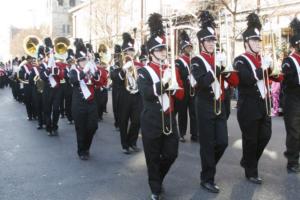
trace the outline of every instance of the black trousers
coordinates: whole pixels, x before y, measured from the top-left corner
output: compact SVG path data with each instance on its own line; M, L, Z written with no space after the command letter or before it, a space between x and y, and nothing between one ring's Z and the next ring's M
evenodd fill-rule
M119 101L120 89L114 86L112 88L112 103L114 118L115 122L114 125L116 128L119 127L120 115L119 108L118 110Z
M43 115L44 111L43 113L43 97L42 93L39 93L36 88L35 86L32 91L32 93L34 105L35 112L37 116L38 121L38 125L41 126L43 125L43 117L44 119Z
M261 156L263 152L271 137L271 119L269 116L265 116L260 119L253 119L242 118L238 117L239 126L242 132L242 137L243 155L241 160L241 164L244 168L246 177L258 177L258 163Z
M24 102L26 107L27 115L29 119L33 119L31 118L34 117L34 108L33 103L32 90L32 86L29 84L24 84Z
M197 127L196 120L195 101L194 97L188 96L186 96L183 101L176 100L175 103L175 110L177 114L178 112L178 118L179 132L181 137L183 137L186 135L188 120L188 114L189 112L190 126L190 131L191 137L195 138L196 140L198 137ZM190 94L185 94L188 95Z
M158 194L161 192L161 188L163 181L171 166L177 158L178 154L178 134L176 128L175 128L173 133L168 136L162 134L160 130L148 130L152 132L155 131L159 131L161 135L160 137L156 137L152 138L151 137L147 137L143 134L142 140L143 142L144 150L146 161L148 173L148 180L151 190L153 194Z
M96 90L95 91L95 95L97 104L97 108L99 119L102 120L103 118L103 112L107 111L106 110L106 105L108 98L108 93L107 89L98 89Z
M126 91L122 91L120 94L120 99L118 107L119 110L120 108L120 120L119 124L121 140L121 144L123 149L127 149L131 146L136 146L136 144L138 137L140 126L141 101L142 101L140 94L130 94ZM128 126L129 124L129 128L128 130Z
M201 174L201 182L207 182L214 183L214 179L216 172L216 166L219 161L224 153L228 145L228 141L227 124L226 119L219 117L214 118L210 119L199 117L198 122L200 130L199 134L200 152L202 169Z
M72 89L73 91L72 87L67 85L66 87L65 94L65 113L68 120L69 121L73 121L71 107L72 109Z
M59 106L60 108L61 95L61 91L59 87L55 88L52 88L48 86L45 86L43 93L43 103L46 126L46 130L49 132L54 131L58 129L58 124L60 111Z
M286 95L285 101L284 114L284 119L286 131L286 150L284 154L288 161L288 166L299 165L300 142L300 98L294 95Z
M77 148L78 148L77 152L79 156L88 153L90 149L90 147L92 143L93 137L98 127L98 122L97 107L95 101L89 102L82 102L81 100L73 99L72 102L72 113L75 124L75 128L77 137Z
M66 114L65 111L66 97L66 93L67 87L66 83L61 83L60 86L60 91L61 89L60 95L61 93L60 108L60 115L63 116Z

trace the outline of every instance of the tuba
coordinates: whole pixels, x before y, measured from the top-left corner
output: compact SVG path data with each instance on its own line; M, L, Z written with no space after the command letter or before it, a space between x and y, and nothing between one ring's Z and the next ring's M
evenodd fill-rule
M40 40L37 36L31 35L27 36L23 41L23 45L25 53L32 57L36 57L37 55L38 49L39 43L40 45Z
M54 50L56 54L55 55L56 58L60 60L66 60L67 56L67 52L70 45L70 42L68 38L64 37L57 37L56 39L55 37L54 44Z

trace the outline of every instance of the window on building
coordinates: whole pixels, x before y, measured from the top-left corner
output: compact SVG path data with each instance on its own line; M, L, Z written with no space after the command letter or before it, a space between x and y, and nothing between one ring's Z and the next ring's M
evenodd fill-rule
M69 5L70 7L74 7L75 5L75 0L69 0Z
M56 0L58 1L58 5L61 6L63 6L63 0Z
M66 33L66 25L62 25L62 32L65 33Z
M70 25L67 25L67 34L70 34Z

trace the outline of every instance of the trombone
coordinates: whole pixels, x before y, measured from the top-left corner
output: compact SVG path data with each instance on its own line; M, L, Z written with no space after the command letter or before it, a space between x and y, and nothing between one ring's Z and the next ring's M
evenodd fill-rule
M171 91L182 89L178 84L176 77L175 57L175 34L174 34L176 29L177 28L172 25L172 18L169 18L166 22L166 36L170 35L169 36L170 42L167 38L166 43L167 52L170 46L170 57L168 55L168 52L166 60L168 61L171 58L169 67L171 70L171 79L168 85L169 85L167 89L167 94L169 98L169 103L171 106ZM172 113L169 114L169 118L170 126L169 128L165 126L165 118L164 111L162 108L161 112L162 120L162 128L163 134L168 135L170 135L173 131L172 123L173 121L172 117ZM161 69L160 72L160 79L162 79L163 74ZM161 96L161 101L162 105L164 105L164 101L162 97ZM162 61L160 61L160 67L162 70L162 65L163 65ZM161 91L163 91L163 85L161 81Z

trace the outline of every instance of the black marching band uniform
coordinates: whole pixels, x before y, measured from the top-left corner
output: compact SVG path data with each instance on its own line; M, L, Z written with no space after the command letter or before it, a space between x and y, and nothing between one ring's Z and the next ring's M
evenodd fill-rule
M110 70L109 75L112 82L112 103L114 118L115 122L114 123L115 128L119 128L120 118L120 110L118 106L120 105L119 100L121 88L124 87L123 79L122 81L119 77L119 73L120 73L122 69L121 66L122 58L121 51L122 53L121 46L117 44L116 44L114 48L114 63L110 68Z
M29 82L29 78L32 67L32 62L33 58L32 57L28 55L25 62L22 64L21 65L18 74L18 78L23 89L24 93L24 101L26 108L27 114L27 118L28 120L32 120L34 116L34 111L32 97L32 86Z
M262 78L271 72L264 71L263 67L268 65L262 65L262 60L260 52L255 52L251 46L248 40L261 41L260 31L261 27L261 24L257 15L253 13L247 16L248 26L243 35L244 43L249 45L250 50L234 59L234 67L239 73L239 84L238 88L239 94L237 105L237 115L238 121L242 134L243 155L240 164L244 168L246 177L250 182L261 185L262 181L258 174L258 162L263 152L271 137L271 118L267 112L266 100L270 97L267 92L268 83Z
M139 148L137 146L137 142L140 126L140 115L142 104L140 93L139 93L136 81L138 74L139 68L138 64L134 59L132 55L129 55L130 52L134 52L134 41L129 33L123 33L122 56L122 70L115 70L113 73L118 72L117 77L114 75L119 81L117 82L122 82L122 86L119 90L119 99L117 108L120 115L119 123L121 142L122 147L125 154L130 154L132 149L134 151L139 151Z
M299 173L300 171L299 163L300 143L300 22L296 17L290 25L294 33L290 40L291 47L294 47L294 52L283 60L282 69L284 75L283 88L285 96L284 111L284 119L286 130L286 150L284 154L288 161L287 165L287 169L289 173Z
M93 137L95 133L98 128L98 121L97 106L95 100L95 85L98 85L100 81L100 76L99 72L95 70L95 66L90 65L95 63L91 60L87 61L87 50L83 43L82 39L76 39L74 44L76 48L76 52L75 56L77 60L77 66L70 70L69 77L70 82L73 86L72 107L72 115L74 120L76 133L77 137L77 144L78 148L77 152L80 159L85 160L89 159L89 152ZM88 57L91 59L91 56Z
M42 68L41 77L43 81L44 79L43 101L44 114L45 116L46 130L49 136L56 136L58 133L58 125L60 110L61 95L60 82L64 75L64 71L60 70L56 64L54 58L54 54L52 41L49 37L44 39L45 49L45 53L47 57L47 60L41 64L41 70Z
M138 87L142 97L143 103L143 110L141 116L141 123L142 137L148 172L148 180L152 192L151 199L155 200L160 199L160 195L162 191L162 187L163 181L171 166L177 157L178 153L178 135L177 126L174 113L173 98L175 97L173 91L170 101L168 100L167 93L168 83L165 84L161 91L161 84L162 80L160 74L162 73L166 74L164 71L168 66L157 63L151 61L148 65L140 69L140 72L138 80ZM164 32L162 22L162 15L155 13L150 16L148 21L150 28L151 35L147 44L150 55L153 58L155 51L166 51L166 40L164 36ZM184 94L183 90L175 91L176 97L182 99ZM176 75L180 87L182 87L182 83L179 77L178 71ZM163 134L163 130L173 130L169 135ZM163 106L159 103L161 98L165 99L162 103L169 106ZM163 127L162 118L162 113L164 116L164 123L165 127ZM160 62L165 62L166 57ZM172 117L171 124L169 118Z
M29 81L32 86L32 91L33 103L38 122L38 126L37 129L42 129L43 127L44 120L43 101L43 96L42 96L44 88L44 82L41 78L41 65L45 58L45 50L44 46L40 45L38 49L37 60L37 65L36 65L32 67L29 79Z
M191 53L193 46L187 33L183 31L180 36L180 50L182 53L181 55L175 62L180 74L183 84L185 94L183 100L175 100L175 112L178 113L178 123L179 127L180 141L185 142L184 136L186 135L188 120L188 113L189 113L191 141L197 141L198 137L196 119L196 115L194 97L194 85L195 81L191 75L190 63L191 59Z
M202 47L200 54L194 57L191 62L192 74L197 83L196 88L196 107L197 117L199 132L200 152L202 169L201 174L201 186L211 192L218 193L219 189L215 182L214 178L216 173L216 165L221 158L228 144L228 136L226 112L224 106L224 81L225 79L231 84L235 86L238 84L238 76L234 73L220 74L225 68L221 66L216 66L215 61L214 52L208 52L205 46L206 42L216 42L216 37L214 29L215 27L215 23L213 17L208 11L203 11L200 16L200 21L202 25L201 29L197 34L198 40ZM221 75L221 83L218 81ZM213 105L215 101L217 105ZM221 100L221 107L219 106Z
M72 111L72 93L73 89L71 84L70 82L69 73L72 68L75 68L75 55L73 49L68 49L67 53L68 53L67 59L66 60L68 64L64 70L65 87L66 89L64 93L65 97L65 114L68 120L68 123L71 124L73 123Z

